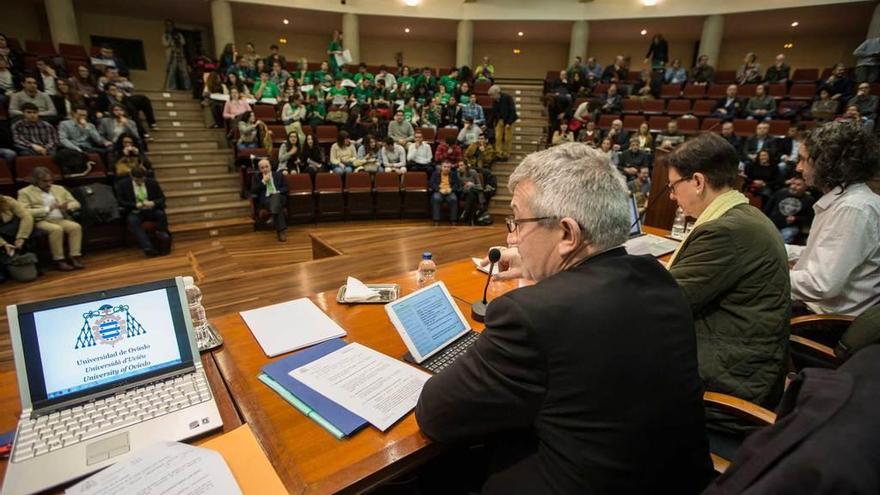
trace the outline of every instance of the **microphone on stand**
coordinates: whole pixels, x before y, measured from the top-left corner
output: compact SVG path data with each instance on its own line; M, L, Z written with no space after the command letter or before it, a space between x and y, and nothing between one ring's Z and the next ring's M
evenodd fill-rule
M495 264L501 259L501 251L496 248L491 248L488 253L488 257L490 264L487 280L484 288L482 300L472 303L472 318L479 322L483 322L485 317L486 309L488 304L487 299L487 292Z

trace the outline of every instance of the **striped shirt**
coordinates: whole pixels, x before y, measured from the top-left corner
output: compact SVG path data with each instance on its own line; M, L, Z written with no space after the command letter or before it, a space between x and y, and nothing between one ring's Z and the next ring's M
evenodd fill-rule
M48 123L42 120L32 123L23 118L15 123L12 127L14 142L16 146L31 149L33 145L39 145L44 147L51 152L58 146L58 136L55 127Z

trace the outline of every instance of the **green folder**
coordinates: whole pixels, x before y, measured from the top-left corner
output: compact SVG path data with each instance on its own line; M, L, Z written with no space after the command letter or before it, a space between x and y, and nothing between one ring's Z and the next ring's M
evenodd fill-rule
M335 427L328 421L309 407L268 375L264 373L259 373L258 379L278 393L283 398L301 412L326 430L339 440L345 437L344 433Z

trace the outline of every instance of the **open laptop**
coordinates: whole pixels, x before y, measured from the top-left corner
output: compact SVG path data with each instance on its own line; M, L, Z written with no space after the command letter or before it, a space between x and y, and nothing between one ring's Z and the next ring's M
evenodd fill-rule
M128 453L162 441L180 441L223 426L218 409L204 373L193 331L182 278L178 278L34 303L8 306L7 310L22 409L2 489L3 495L12 495L36 492L70 481L119 461Z
M631 217L631 225L630 238L624 245L628 253L632 255L651 255L655 257L660 257L675 251L680 242L651 234L643 233L641 225L640 216L635 196L631 194L629 198Z
M473 331L445 286L442 282L437 282L384 306L391 321L403 340L409 352L404 359L434 373L438 373L450 365L459 356L465 353L476 340L480 334Z

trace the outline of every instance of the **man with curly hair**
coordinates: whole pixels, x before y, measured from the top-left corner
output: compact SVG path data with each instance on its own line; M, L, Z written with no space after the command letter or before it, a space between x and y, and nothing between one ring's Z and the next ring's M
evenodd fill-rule
M880 174L880 145L874 136L850 122L841 121L826 124L812 131L800 148L797 169L804 177L808 185L816 188L824 194L814 205L815 215L806 247L786 245L790 259L798 261L791 270L791 290L795 313L842 314L856 316L880 302L880 195L875 194L865 183Z

